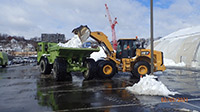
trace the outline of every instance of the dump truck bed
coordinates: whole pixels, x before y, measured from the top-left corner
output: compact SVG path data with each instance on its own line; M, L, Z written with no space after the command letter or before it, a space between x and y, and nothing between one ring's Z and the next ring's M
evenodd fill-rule
M97 48L71 48L56 46L54 46L48 49L50 50L47 50L51 53L52 52L58 52L59 57L60 56L69 57L86 57L90 55L90 54L94 52L97 52L101 49Z
M59 44L55 43L41 42L39 43L38 44L38 51L37 49L38 54L36 55L38 55L37 59L38 63L39 63L42 57L48 58L48 62L51 64L53 64L56 58L61 57L66 59L67 60L76 60L83 61L81 60L87 57L90 57L90 54L94 52L97 52L101 49L97 48L76 48L62 47L57 45Z

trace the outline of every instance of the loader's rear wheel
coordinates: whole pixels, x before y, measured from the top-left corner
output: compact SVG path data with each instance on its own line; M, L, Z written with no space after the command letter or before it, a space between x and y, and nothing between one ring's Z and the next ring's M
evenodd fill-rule
M113 77L114 76L116 72L116 68L115 64L110 61L101 61L98 65L98 75L99 77L104 79L109 78L109 79Z
M85 59L84 66L88 68L89 69L84 72L83 73L84 78L87 80L93 79L95 75L96 71L96 64L94 60L92 59L87 59L86 61Z
M137 62L134 66L132 73L134 77L139 78L141 77L139 76L143 76L147 74L150 74L150 66L148 62L142 61L138 61L140 62Z
M49 64L47 59L46 58L42 58L39 65L40 67L40 72L43 74L50 74L51 72L51 65Z
M71 74L68 73L67 75L67 64L65 59L61 58L56 58L54 63L53 65L53 69L52 73L53 71L53 76L57 81L61 81L70 80L72 79Z

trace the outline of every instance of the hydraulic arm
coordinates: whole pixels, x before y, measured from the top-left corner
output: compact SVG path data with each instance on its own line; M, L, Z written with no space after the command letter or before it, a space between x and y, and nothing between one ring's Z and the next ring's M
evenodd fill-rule
M83 42L85 41L90 37L96 40L99 44L100 45L101 45L108 56L112 56L114 52L114 50L108 39L108 37L102 32L91 32L89 28L87 26L83 26L81 25L80 27L76 28L72 31L74 34L78 35L81 41Z

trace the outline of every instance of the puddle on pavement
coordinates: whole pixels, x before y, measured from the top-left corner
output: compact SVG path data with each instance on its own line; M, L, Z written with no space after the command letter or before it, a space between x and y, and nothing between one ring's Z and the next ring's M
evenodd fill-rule
M37 96L38 104L42 106L46 106L51 108L53 110L71 110L79 108L89 108L100 107L110 105L139 104L140 106L139 100L133 95L128 93L125 89L129 84L127 84L127 80L123 80L115 78L112 80L96 80L84 81L82 77L82 76L77 75L73 75L73 80L70 82L57 82L47 76L48 78L39 79L37 82Z

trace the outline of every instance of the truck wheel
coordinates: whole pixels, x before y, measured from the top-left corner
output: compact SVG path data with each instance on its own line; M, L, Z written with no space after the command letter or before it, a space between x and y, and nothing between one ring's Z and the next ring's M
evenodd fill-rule
M1 66L3 67L1 68L4 68L8 65L6 64Z
M114 76L116 72L116 68L115 64L110 61L101 61L98 65L98 76L101 78L106 79L110 79Z
M134 77L139 78L140 78L141 74L143 77L143 75L150 74L150 66L148 62L142 61L140 61L136 63L133 68L132 73Z
M49 64L47 59L46 58L42 58L39 65L40 67L40 72L43 74L50 74L51 72L51 65Z
M96 61L96 65L97 67L99 63L103 61L106 61L104 60L98 60Z
M85 66L89 69L83 72L84 79L85 78L87 80L93 79L95 75L96 69L96 64L94 60L92 59L87 59L84 64L84 66Z
M67 64L65 59L61 58L56 58L54 64L53 65L53 69L52 74L53 72L53 77L58 81L64 81L68 79L70 79L71 81L72 78L70 74L67 74L67 70L66 72L67 68Z

